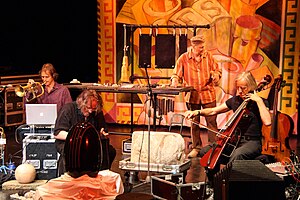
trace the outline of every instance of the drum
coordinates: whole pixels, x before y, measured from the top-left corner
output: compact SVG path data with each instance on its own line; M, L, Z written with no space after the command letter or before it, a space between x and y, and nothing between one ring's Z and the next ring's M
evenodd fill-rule
M82 172L86 171L97 172L100 170L102 163L103 155L102 142L101 144L100 134L91 123L87 122L81 122L74 125L70 130L66 138L64 150L66 171L71 172Z

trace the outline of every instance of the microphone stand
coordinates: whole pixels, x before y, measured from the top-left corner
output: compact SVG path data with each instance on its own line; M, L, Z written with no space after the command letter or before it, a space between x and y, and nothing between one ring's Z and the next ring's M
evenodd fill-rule
M144 66L147 78L147 85L148 83L147 90L147 95L148 97L146 103L148 100L150 101L148 109L148 143L148 151L147 170L147 176L144 182L141 183L133 187L134 188L138 187L140 186L151 182L150 171L150 139L151 127L150 123L151 117L151 103L154 102L152 98L153 96L152 88L151 87L150 80L147 69L147 65L145 63Z
M147 69L147 65L145 64L144 64L147 80L148 85L148 89L147 93L148 97L148 101L149 99L150 101L148 109L148 159L147 172L146 183L149 183L151 181L150 174L150 139L151 127L150 123L151 117L151 103L153 103L153 94L150 82L150 80Z

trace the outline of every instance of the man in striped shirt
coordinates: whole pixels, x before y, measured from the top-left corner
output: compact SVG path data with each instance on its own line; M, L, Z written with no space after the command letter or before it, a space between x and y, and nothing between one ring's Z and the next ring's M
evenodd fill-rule
M221 76L221 69L219 69L218 65L213 58L210 52L205 50L205 41L204 37L200 35L196 35L190 39L191 45L187 52L183 53L178 59L176 63L173 74L171 78L171 85L176 87L180 84L188 86L193 86L194 90L191 91L186 97L187 104L189 109L194 110L199 110L202 108L216 107L216 96L214 86L218 83ZM200 151L202 144L200 136L200 128L198 125L192 124L191 128L192 144L192 151L188 154L188 158L197 157ZM210 117L205 117L208 129L208 130L212 130L217 131L216 116L208 116ZM215 142L215 133L208 131L208 139L209 143ZM200 116L196 115L193 120L199 124L200 120Z

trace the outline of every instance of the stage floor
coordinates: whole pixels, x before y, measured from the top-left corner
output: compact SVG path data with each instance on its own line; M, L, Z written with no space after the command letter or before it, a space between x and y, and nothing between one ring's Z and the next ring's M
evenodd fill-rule
M111 133L109 136L111 143L115 148L117 152L117 154L112 166L111 170L121 175L123 182L126 182L125 171L119 168L119 162L124 159L127 155L122 154L122 141L130 138L130 134L132 127L129 125L113 124L108 124L108 128ZM17 167L22 161L22 143L18 143L16 140L15 131L16 128L12 127L6 127L5 132L7 139L7 145L5 159L7 163L10 157ZM187 170L185 178L185 183L190 183L205 182L206 178L206 175L203 167L200 166L200 158L192 158L190 168ZM151 188L150 183L144 184L136 188L140 182L134 182L133 188L126 188L127 191L134 192L142 192L151 193ZM292 150L298 155L300 151L299 145L299 141L295 138L291 138L289 142ZM191 142L190 135L189 131L190 131L189 127L184 127L182 133L187 144ZM0 199L10 199L8 195L17 191L0 191ZM146 171L136 173L139 180L144 180L148 176ZM148 126L135 126L132 130L137 131L142 130L147 131ZM157 126L155 131L168 131L169 127L165 126ZM207 144L207 136L205 133L202 137L203 142ZM175 127L171 132L179 132L179 128ZM150 172L150 175L159 175L159 173ZM186 149L186 155L191 149Z

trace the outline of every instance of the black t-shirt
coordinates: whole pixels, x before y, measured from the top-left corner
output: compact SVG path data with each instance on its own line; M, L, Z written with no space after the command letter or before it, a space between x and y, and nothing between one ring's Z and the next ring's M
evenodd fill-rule
M246 107L246 111L243 115L237 127L240 130L242 135L249 136L262 136L262 130L261 132L262 126L262 121L260 116L259 109L255 101L250 100L247 105ZM235 112L244 100L239 96L233 96L233 97L229 99L225 102L228 108L234 111ZM266 99L262 99L267 107L269 107L269 103Z
M93 113L91 113L87 119L86 121L85 118L82 113L80 109L77 108L77 106L76 102L72 102L72 103L65 104L60 111L56 120L56 122L54 130L54 135L59 135L57 134L61 131L66 131L68 132L71 128L71 127L79 122L90 122L99 132L103 127L107 132L106 128L107 129L104 117L103 112L97 113L99 114ZM64 142L66 141L56 139L56 141L55 141L58 152L62 152L62 148L64 148Z

